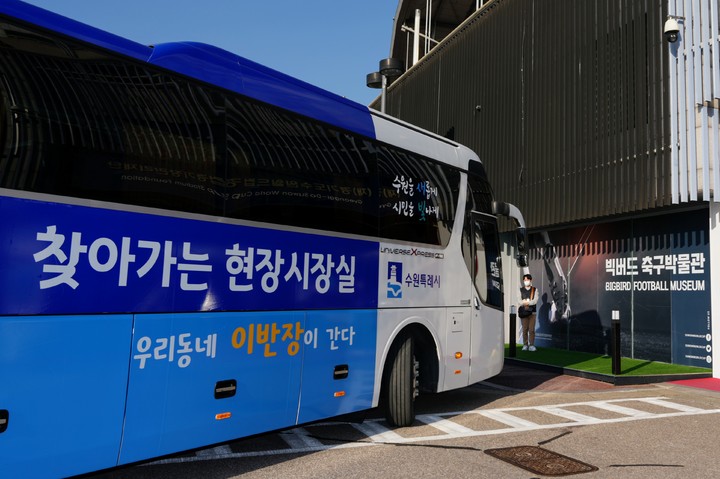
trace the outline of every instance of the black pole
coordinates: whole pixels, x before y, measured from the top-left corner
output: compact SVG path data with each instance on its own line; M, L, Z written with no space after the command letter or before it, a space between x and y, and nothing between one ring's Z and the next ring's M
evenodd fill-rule
M515 306L512 304L511 309L509 323L509 334L510 338L509 343L509 357L516 357L517 334L516 333L516 319Z
M612 373L615 375L621 375L621 360L620 351L621 347L620 324L620 320L619 311L612 311L612 322L611 320L612 328Z

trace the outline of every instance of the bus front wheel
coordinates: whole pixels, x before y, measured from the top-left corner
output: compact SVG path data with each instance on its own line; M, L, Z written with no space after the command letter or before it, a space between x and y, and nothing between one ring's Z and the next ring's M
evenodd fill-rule
M414 342L412 336L408 335L395 342L390 353L389 371L384 384L385 396L385 418L391 425L401 427L410 426L414 421L414 400L418 393L418 372L419 368L414 356Z

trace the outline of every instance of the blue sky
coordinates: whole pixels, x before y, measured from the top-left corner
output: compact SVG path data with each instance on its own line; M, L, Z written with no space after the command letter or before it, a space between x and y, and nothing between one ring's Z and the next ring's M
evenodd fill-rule
M209 43L366 105L379 95L379 91L367 88L365 84L366 74L377 70L379 61L389 55L392 24L398 0L311 0L304 2L289 0L128 0L113 2L98 0L24 0L32 4L144 44L189 40Z

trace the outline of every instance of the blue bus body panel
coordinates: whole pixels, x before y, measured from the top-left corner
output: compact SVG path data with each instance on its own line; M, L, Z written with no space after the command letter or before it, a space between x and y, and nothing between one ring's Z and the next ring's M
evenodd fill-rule
M311 332L318 342L305 342L305 353L303 362L302 391L298 419L298 424L309 422L371 408L375 381L375 361L377 326L377 311L320 311L308 312L306 331ZM348 375L346 379L334 379L334 369L347 365Z
M156 45L150 59L151 63L203 81L211 83L247 96L360 134L375 139L375 132L371 115L368 108L334 94L218 48L200 43L185 42Z
M137 315L136 320L125 427L120 463L124 464L288 426L295 424L300 389L301 355L282 354L280 337L275 344L267 343L279 355L265 358L265 344L257 344L256 324L290 325L294 331L296 322L304 325L304 314L296 312L275 313L209 313L173 315ZM216 384L236 380L237 392L232 398L215 399ZM228 413L230 417L216 420L216 415ZM249 324L254 325L252 341L249 334ZM244 336L234 332L243 327ZM182 353L183 349L193 349L191 353Z
M10 196L0 195L0 409L9 412L7 427L0 435L0 477L64 477L372 407L377 327L379 242L286 231L214 221L153 214L16 197ZM36 26L258 100L375 139L372 116L368 108L222 50L197 43L163 44L150 48L16 0L0 1L0 16ZM235 380L238 388L232 397L215 399L214 391L227 380ZM346 369L349 376L335 374Z
M131 347L132 316L127 315L23 317L0 317L0 407L10 412L7 428L0 436L0 478L32 478L63 477L115 466L120 448L128 373L128 353Z
M124 464L285 427L308 421L371 408L374 385L374 362L376 342L376 311L214 313L140 315L136 317L126 417L120 463ZM233 380L237 388L230 397L216 397L215 390L226 386ZM342 366L349 371L347 378L334 378L335 366Z
M16 18L24 22L42 27L50 31L56 32L118 53L142 61L147 61L153 50L149 47L132 41L37 7L17 0L1 0L0 5L0 15L5 15Z
M340 308L369 309L377 307L379 245L375 242L275 230L253 227L62 204L0 196L0 216L5 226L0 231L0 315L67 314L264 310L334 309Z
M18 19L144 62L148 61L155 65L247 96L336 126L375 139L375 132L369 108L216 47L199 43L187 42L159 44L151 48L53 13L16 0L3 0L0 4L0 13Z

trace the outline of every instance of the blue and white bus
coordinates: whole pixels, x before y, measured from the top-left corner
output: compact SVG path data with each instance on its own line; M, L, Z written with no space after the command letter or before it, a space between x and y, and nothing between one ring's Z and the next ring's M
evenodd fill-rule
M382 406L391 425L413 423L413 401L418 392L438 392L463 387L499 373L504 362L503 303L499 239L491 189L478 156L466 148L217 48L193 42L144 46L15 0L0 2L0 473L0 477L62 477L123 465L251 435Z

